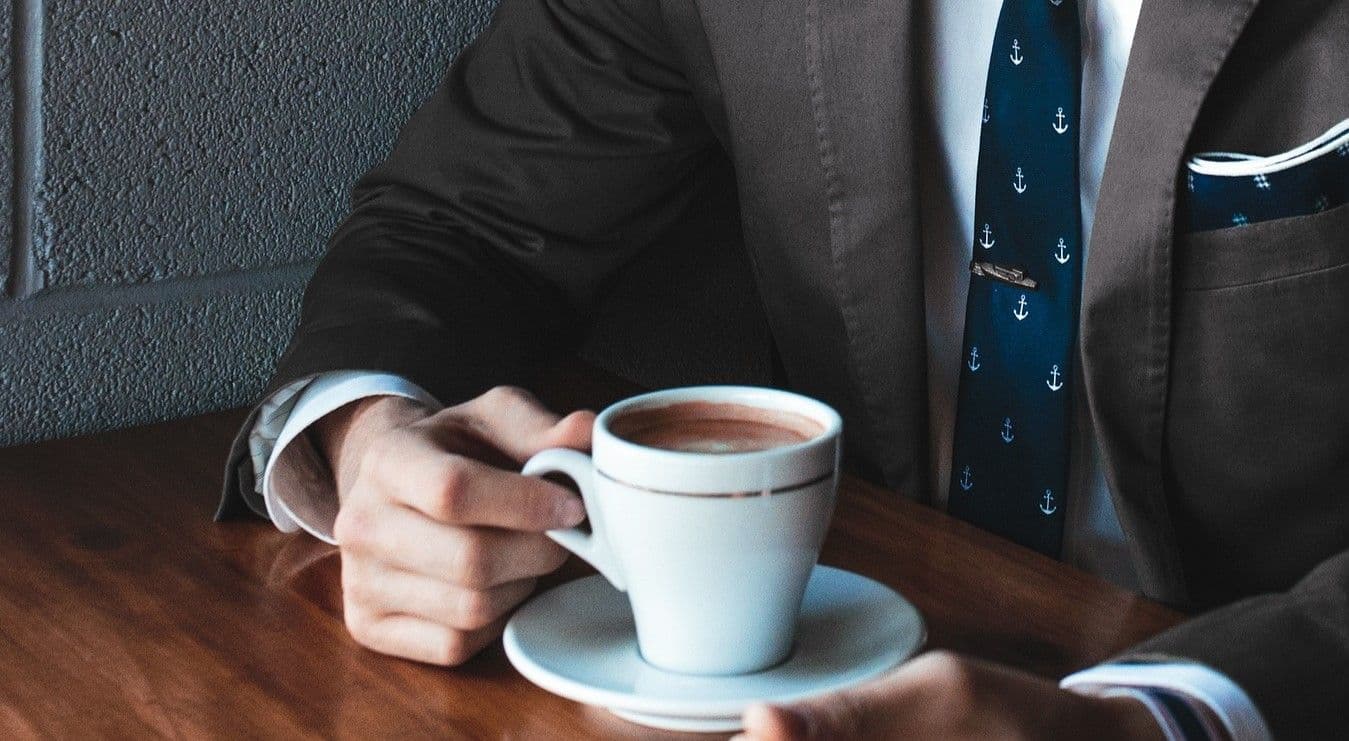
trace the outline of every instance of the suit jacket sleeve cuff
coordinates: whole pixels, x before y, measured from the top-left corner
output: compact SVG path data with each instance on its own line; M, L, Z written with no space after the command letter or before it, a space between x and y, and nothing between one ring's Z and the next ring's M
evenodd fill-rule
M1236 741L1270 741L1272 736L1260 712L1245 691L1228 677L1204 665L1187 661L1164 661L1153 663L1139 661L1103 664L1068 676L1060 682L1063 688L1086 694L1106 695L1115 694L1119 688L1133 688L1145 691L1166 714L1167 722L1161 724L1170 738L1228 737ZM1193 731L1195 723L1203 724L1203 713L1196 712L1194 720L1188 719L1185 705L1192 707L1198 705L1208 710L1223 726L1220 733L1205 732L1197 734Z
M433 408L441 406L434 398L419 386L398 375L357 371L335 371L288 385L267 399L250 434L249 447L255 470L264 471L258 483L267 515L278 529L288 533L301 529L326 542L336 544L332 534L338 508L338 501L328 464L310 442L306 431L321 418L352 401L373 396L399 396L414 399Z

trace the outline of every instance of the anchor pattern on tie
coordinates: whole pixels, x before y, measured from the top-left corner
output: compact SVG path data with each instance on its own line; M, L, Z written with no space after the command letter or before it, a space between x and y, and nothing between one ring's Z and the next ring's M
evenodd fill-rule
M1048 516L1053 515L1058 509L1051 489L1045 489L1043 497L1039 509L1042 514Z
M1047 554L1056 555L1060 549L1068 479L1069 429L1082 260L1071 259L1081 237L1078 140L1081 76L1078 0L1004 0L990 56L986 95L982 102L976 199L970 251L976 258L1021 271L1035 282L1022 287L973 273L970 279L947 508L952 514Z
M1058 391L1062 389L1064 384L1060 381L1061 373L1057 364L1052 366L1050 373L1050 378L1045 382L1051 391Z
M1058 107L1055 122L1052 127L1055 132L1060 135L1066 133L1069 128L1065 122L1065 116L1063 107Z

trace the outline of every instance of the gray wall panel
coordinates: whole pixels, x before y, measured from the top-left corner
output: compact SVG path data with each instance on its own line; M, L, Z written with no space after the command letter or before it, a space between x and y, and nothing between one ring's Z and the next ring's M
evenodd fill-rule
M21 318L0 324L0 446L142 423L245 404L261 391L295 319L300 296L299 286L238 294L187 296L182 299Z
M9 280L12 207L36 212L37 296L13 300L0 296L0 445L101 430L249 403L259 393L292 328L303 283L341 213L353 180L388 148L399 126L430 91L451 58L488 20L495 0L349 2L276 0L251 4L180 0L24 0L0 3L0 43L15 52L0 55L0 134L5 160L0 166L0 276ZM34 118L19 129L42 141L43 177L31 199L16 195L12 186L12 55L22 64L46 61ZM11 44L15 6L46 23L30 48Z
M352 2L340 0L240 3L201 0L51 1L48 7L45 111L47 136L45 198L54 249L48 286L132 283L304 260L316 256L339 216L353 180L389 147L398 126L431 89L454 53L486 22L494 2Z
M10 260L13 241L11 237L13 213L13 131L12 126L14 115L12 52L13 2L0 2L0 47L4 52L0 57L0 195L0 252L0 302L5 301L8 293Z

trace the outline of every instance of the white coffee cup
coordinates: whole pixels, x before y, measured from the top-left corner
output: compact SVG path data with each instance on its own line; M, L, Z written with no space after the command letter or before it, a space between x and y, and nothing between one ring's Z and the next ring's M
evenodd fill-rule
M543 450L524 465L524 474L564 473L578 484L588 513L590 532L579 529L549 531L550 537L591 564L618 589L629 593L642 657L657 668L689 674L728 675L756 672L779 663L789 655L802 598L833 511L838 480L842 422L838 414L825 404L794 393L756 387L710 386L667 390L641 395L612 405L599 414L594 424L592 456L566 449ZM693 402L739 405L807 419L817 433L803 441L747 452L688 452L640 445L618 436L611 427L626 414Z

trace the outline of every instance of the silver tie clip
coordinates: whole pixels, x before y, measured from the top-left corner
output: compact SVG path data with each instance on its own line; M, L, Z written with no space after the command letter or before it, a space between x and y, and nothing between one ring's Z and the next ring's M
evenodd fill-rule
M1026 275L1025 269L998 265L994 263L972 260L970 266L971 273L977 276L988 278L1033 291L1038 290L1038 282Z

